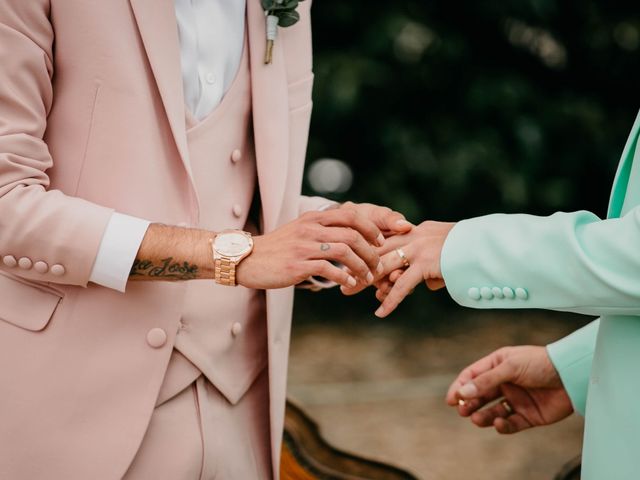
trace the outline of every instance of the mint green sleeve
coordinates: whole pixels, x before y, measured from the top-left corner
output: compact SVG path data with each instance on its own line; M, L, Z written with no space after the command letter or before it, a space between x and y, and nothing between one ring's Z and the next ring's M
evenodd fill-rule
M444 245L441 257L441 268L448 291L454 300L463 306L488 309L534 308L567 311L597 316L614 314L640 315L640 208L634 208L625 217L603 220L590 212L557 213L547 218L520 214L496 214L459 222L451 231Z
M600 319L598 319L558 341L547 346L547 351L555 367L570 398L575 411L583 416L585 415L586 403L589 382L594 351L599 328Z

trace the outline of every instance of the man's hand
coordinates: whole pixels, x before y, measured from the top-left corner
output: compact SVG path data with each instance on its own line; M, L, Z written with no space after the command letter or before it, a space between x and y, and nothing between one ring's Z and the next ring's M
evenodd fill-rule
M377 298L383 303L376 312L377 317L383 318L392 313L405 297L411 293L418 284L424 281L430 289L435 290L444 287L440 264L440 260L442 249L448 234L455 224L449 223L427 221L415 227L409 232L403 235L397 235L388 239L378 252L382 257L383 272L376 277ZM344 288L344 294L354 294L357 288ZM399 248L405 258L400 257Z
M354 205L342 207L321 212L310 212L268 234L254 237L254 251L238 265L236 277L239 285L256 289L271 289L287 287L298 284L311 276L320 276L346 287L354 287L358 284L369 285L373 282L374 278L383 268L374 246L381 246L384 242L384 237L378 223L384 225L381 220L377 222L371 219L369 214ZM345 266L347 270L335 266L332 262L336 262Z
M573 414L573 407L559 376L552 363L545 348L536 346L519 346L499 349L464 369L449 388L446 398L447 404L458 408L458 413L464 417L469 417L474 424L480 427L494 427L496 431L503 434L516 433L532 427L553 424ZM506 408L503 401L481 408L497 400L508 401Z

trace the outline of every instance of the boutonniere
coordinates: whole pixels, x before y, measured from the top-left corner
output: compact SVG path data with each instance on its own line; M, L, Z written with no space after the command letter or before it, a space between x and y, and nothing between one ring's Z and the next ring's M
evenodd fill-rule
M262 6L265 11L266 19L266 38L267 42L264 63L269 65L272 61L272 55L274 43L277 37L277 27L288 27L294 25L300 19L300 15L296 10L300 1L305 0L261 0Z

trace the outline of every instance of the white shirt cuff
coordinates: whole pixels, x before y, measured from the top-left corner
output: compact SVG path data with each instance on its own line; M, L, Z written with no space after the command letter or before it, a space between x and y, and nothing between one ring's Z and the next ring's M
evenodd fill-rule
M115 212L112 216L105 230L90 277L90 281L99 285L116 290L124 293L133 263L149 225L149 221Z

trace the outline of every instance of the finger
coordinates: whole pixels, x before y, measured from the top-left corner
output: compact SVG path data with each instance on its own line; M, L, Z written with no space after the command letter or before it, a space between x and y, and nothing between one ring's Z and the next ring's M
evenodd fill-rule
M444 288L446 286L444 280L442 279L434 279L430 278L426 280L427 287L431 290L434 291Z
M322 212L316 212L318 223L327 227L332 226L352 228L360 233L370 245L382 246L385 241L381 231L373 221L365 217L354 210L350 209L336 209Z
M416 265L408 268L406 272L398 279L382 304L374 314L380 318L384 318L394 311L399 304L409 293L415 286L423 280L422 272Z
M411 230L414 226L409 222L407 221L403 214L385 207L376 206L370 210L370 217L382 231L388 232L392 232L395 234L405 233Z
M343 269L335 266L330 262L326 260L310 260L305 263L310 276L318 276L323 277L338 284L346 287L350 287L356 284L356 279Z
M382 303L386 298L388 296L388 292L378 289L379 290L376 290L375 296L378 301Z
M460 398L459 391L462 386L468 383L474 378L491 369L502 361L503 349L499 349L485 356L463 369L455 380L451 383L446 396L446 401L448 405L453 406L457 405Z
M517 433L532 427L531 423L524 417L517 413L515 413L506 418L496 418L493 425L497 432L503 434L510 434Z
M494 421L499 418L506 418L513 414L513 412L508 412L501 401L491 406L473 413L470 418L474 424L480 427L489 427L494 425Z
M396 269L389 274L389 278L392 283L395 283L400 277L404 272L404 269Z
M492 391L504 384L515 380L515 374L516 372L511 363L507 362L501 362L485 372L479 374L473 378L473 380L465 384L458 390L458 394L461 398L466 399L476 398L485 396Z
M488 404L491 403L502 396L502 393L500 389L495 389L495 390L482 397L472 399L468 400L458 399L458 412L461 416L466 417L470 416L475 412L484 407Z
M393 250L382 256L380 260L383 266L381 276L390 276L392 272L399 271L401 272L398 278L404 273L406 268L405 264L405 260L400 256L396 250ZM402 250L406 257L407 255L406 250ZM397 277L394 282L398 280Z
M383 272L384 267L377 252L364 238L359 232L350 228L329 227L321 228L318 234L318 240L322 242L345 243L369 266L369 269L374 277L378 276Z
M323 243L314 245L315 255L311 256L312 259L321 259L339 262L349 269L356 278L366 285L370 285L374 279L373 275L370 271L368 265L353 251L349 245L342 243Z

